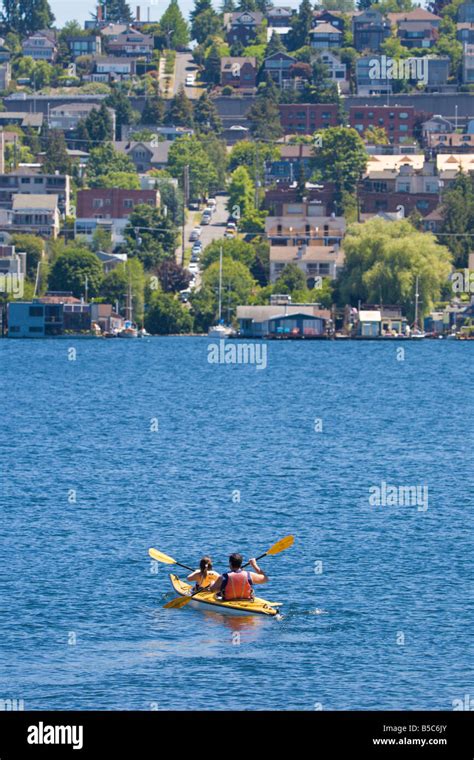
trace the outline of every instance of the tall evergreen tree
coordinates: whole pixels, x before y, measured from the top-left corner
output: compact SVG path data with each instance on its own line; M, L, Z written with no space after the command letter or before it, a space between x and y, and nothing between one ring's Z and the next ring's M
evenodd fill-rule
M57 171L62 174L69 174L71 171L71 162L68 153L64 133L60 130L50 129L47 133L45 141L45 158L43 164L43 169L45 173L53 174Z
M167 120L169 124L176 126L193 127L193 106L191 101L186 94L183 86L181 86L178 92L174 97L171 102Z
M48 0L4 0L1 16L3 22L8 31L12 31L22 36L27 36L41 29L51 28L54 22L55 18L51 10Z
M185 48L189 41L189 31L188 26L183 16L178 4L178 0L171 0L160 21L160 26L162 30L167 38L167 44L173 49Z
M117 23L128 23L132 22L133 18L132 12L128 3L126 0L100 0L100 4L102 8L102 15L107 21Z
M265 55L267 57L277 52L286 52L285 46L282 41L281 37L282 36L275 31L274 30L272 36L267 45Z
M196 126L200 132L218 134L222 131L222 122L217 109L213 101L209 96L207 92L204 92L197 101L194 108L194 121Z
M308 44L309 38L309 33L312 27L313 17L313 9L310 0L302 0L297 13L292 22L292 29L290 33L291 49L296 50Z
M210 84L217 84L220 80L220 74L221 58L218 46L214 43L211 47L205 60L204 70L206 81Z

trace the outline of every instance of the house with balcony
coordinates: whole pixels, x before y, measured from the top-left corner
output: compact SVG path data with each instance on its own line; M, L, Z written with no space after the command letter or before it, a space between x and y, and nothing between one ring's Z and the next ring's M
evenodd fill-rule
M429 22L420 21L416 23L411 23L402 21L398 25L397 35L400 41L401 45L407 48L420 48L431 49L436 43L439 36L439 31Z
M12 210L14 197L19 194L28 195L50 195L56 197L59 211L62 216L70 215L70 201L71 187L69 175L55 174L42 174L39 169L22 168L10 173L0 174L0 208Z
M296 58L282 51L278 51L264 59L263 70L264 74L270 76L280 88L283 88L286 82L291 80L290 71L291 67L296 63Z
M339 29L326 22L320 22L309 33L311 49L320 50L327 50L333 48L338 48L342 46L343 32Z
M344 17L346 14L349 18L351 13L344 14L339 11L322 10L318 11L314 11L313 16L312 27L316 27L318 24L325 23L329 24L339 30L344 32Z
M311 145L301 143L297 145L285 144L279 146L280 157L279 158L267 164L265 178L266 184L272 184L276 182L287 183L291 184L303 177L308 179L312 172L311 164L313 156L313 149Z
M154 48L154 39L152 35L146 35L139 31L133 29L129 29L121 34L119 34L114 40L107 39L107 51L110 56L117 57L124 57L143 58L148 61L151 60Z
M92 69L91 73L83 76L83 81L101 82L108 83L126 81L132 78L136 73L136 59L130 58L131 59L104 56L96 58L92 61Z
M23 56L27 56L32 58L36 61L45 61L49 63L54 63L58 54L58 45L55 32L50 30L42 30L26 38L22 44L22 52Z
M350 90L349 77L348 79L347 65L340 60L333 52L327 50L319 52L312 61L318 60L323 63L327 70L330 81L338 86L339 91L343 94L347 94Z
M382 44L391 34L390 22L378 11L369 9L353 16L352 21L352 27L354 46L357 51L362 52L366 50L375 51L380 50Z
M147 189L135 190L127 190L116 188L93 188L78 191L75 230L76 237L85 237L88 242L92 240L96 229L100 228L110 233L113 245L118 245L124 242L124 231L128 223L128 218L137 205L147 204L157 209L160 204L160 191Z
M252 89L256 86L257 72L257 62L255 57L224 56L221 60L220 81L221 86L231 86L235 88L248 88Z
M95 34L93 35L89 35L71 36L66 38L66 43L69 49L71 56L74 60L79 57L84 56L96 56L101 55L102 49L102 40L100 35Z
M283 205L282 214L273 216L267 216L265 220L265 233L271 245L282 247L296 247L303 245L310 247L340 247L346 231L346 221L344 217L330 216L324 215L321 205L306 201L295 204L288 203Z
M264 17L261 12L245 11L238 11L240 12L224 13L224 28L226 32L226 41L231 45L239 43L245 47L255 41L257 35L261 30Z
M474 133L461 134L456 132L446 134L434 133L427 134L426 147L435 153L474 153Z
M340 246L322 246L301 244L297 246L289 245L270 245L270 281L273 285L279 278L288 264L295 264L303 273L306 280L307 287L311 289L318 285L318 278L327 277L335 280L344 263L344 254Z
M14 194L11 209L0 209L0 230L10 234L17 233L33 234L43 238L56 239L60 230L60 215L58 205L58 195Z

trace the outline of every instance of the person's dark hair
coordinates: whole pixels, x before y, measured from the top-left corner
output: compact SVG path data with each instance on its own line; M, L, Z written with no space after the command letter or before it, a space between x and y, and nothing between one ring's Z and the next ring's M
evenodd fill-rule
M212 561L210 557L208 556L204 556L200 561L200 571L202 576L201 583L207 578L208 571L212 569Z
M238 569L242 566L243 558L241 554L238 553L234 553L229 556L229 562L232 568Z

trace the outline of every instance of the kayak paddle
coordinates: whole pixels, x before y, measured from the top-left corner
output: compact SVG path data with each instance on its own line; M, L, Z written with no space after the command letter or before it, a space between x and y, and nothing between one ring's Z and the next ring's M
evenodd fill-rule
M149 548L149 556L153 559L160 562L167 564L175 564L181 567L190 570L191 572L196 568L192 568L180 563L173 558L153 548Z
M292 546L294 542L294 536L290 535L281 539L273 545L263 554L256 558L257 560L269 555L275 555ZM170 609L179 609L187 605L193 598L201 593L203 593L200 591L188 596L178 597L165 604L163 608ZM243 567L247 566L251 563L246 563Z

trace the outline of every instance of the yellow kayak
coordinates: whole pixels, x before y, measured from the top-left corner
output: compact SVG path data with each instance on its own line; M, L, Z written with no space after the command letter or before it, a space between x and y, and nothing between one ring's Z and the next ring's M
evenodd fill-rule
M217 599L215 593L205 592L200 592L199 595L195 596L189 605L200 609L212 610L220 613L244 616L255 615L264 615L272 617L277 615L279 611L278 607L264 599L256 597L252 600L241 600L225 601ZM176 575L170 573L170 579L173 587L176 593L181 596L190 596L193 586L183 581Z

